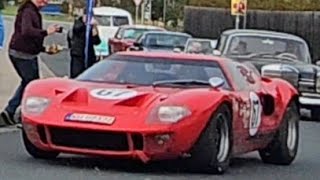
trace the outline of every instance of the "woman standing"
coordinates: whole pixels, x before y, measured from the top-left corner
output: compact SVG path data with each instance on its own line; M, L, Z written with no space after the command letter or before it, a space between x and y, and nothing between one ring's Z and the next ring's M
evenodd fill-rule
M5 109L0 115L0 124L8 125L12 125L17 123L14 119L14 115L17 109L21 102L22 96L25 88L31 81L39 78L38 60L38 56L40 52L45 52L50 53L51 47L47 48L43 46L44 38L48 35L50 35L60 31L60 27L56 25L49 26L47 30L42 30L42 18L39 11L42 7L47 6L48 0L24 0L24 1L19 8L14 25L14 32L11 38L9 46L9 56L10 60L21 79L21 83Z

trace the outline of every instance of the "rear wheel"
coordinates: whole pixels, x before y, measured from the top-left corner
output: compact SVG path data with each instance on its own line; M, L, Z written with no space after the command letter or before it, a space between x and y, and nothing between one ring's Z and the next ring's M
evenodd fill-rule
M266 148L259 151L260 156L263 162L272 164L283 165L290 165L294 160L297 154L299 141L299 111L297 106L293 101L287 108L286 112L284 116L283 121L280 127L273 140Z
M31 143L28 138L24 130L22 128L22 136L24 145L27 152L33 157L37 159L52 159L56 158L59 154L59 152L51 151L44 151L38 148Z
M191 157L187 163L190 170L198 172L202 172L216 174L222 174L228 169L229 165L232 146L232 127L231 123L232 119L231 113L229 109L226 105L222 105L213 115L210 120L208 125L201 135L198 141L195 145L191 151Z

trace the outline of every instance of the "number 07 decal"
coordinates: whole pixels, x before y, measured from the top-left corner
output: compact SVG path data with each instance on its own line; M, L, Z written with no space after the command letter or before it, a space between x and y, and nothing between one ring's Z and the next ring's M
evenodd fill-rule
M250 92L249 96L250 98L250 115L249 128L249 132L250 136L252 136L256 135L261 124L262 108L261 102L259 96L254 92Z

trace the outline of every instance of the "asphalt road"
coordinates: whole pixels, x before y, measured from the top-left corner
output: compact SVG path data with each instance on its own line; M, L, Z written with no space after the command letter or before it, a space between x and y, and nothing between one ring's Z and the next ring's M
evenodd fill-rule
M53 161L37 160L30 157L25 151L21 141L20 132L4 134L0 135L0 141L1 145L0 152L0 180L28 180L45 179L49 180L57 179L78 180L83 179L110 180L114 179L129 180L177 180L190 179L207 180L211 179L238 180L258 179L269 180L303 180L317 180L320 176L320 158L319 154L320 146L320 124L309 122L301 122L301 129L300 148L296 161L290 166L283 166L267 165L262 163L256 153L252 153L244 156L235 158L229 171L222 176L207 175L201 174L191 174L182 170L180 165L175 166L175 162L152 163L148 165L133 161L113 161L105 159L71 156L64 155Z
M0 180L13 180L64 179L72 180L91 179L101 179L106 180L119 179L124 180L128 179L137 180L160 180L171 179L175 180L190 179L206 179L245 180L249 179L292 180L299 180L303 179L314 180L319 179L320 175L320 157L319 153L320 147L320 123L310 122L301 122L301 133L299 154L295 162L290 166L281 166L267 165L262 163L256 153L252 153L245 156L235 158L229 171L224 176L217 176L198 174L190 174L181 170L179 166L175 166L174 162L153 163L149 165L143 165L139 162L127 161L113 161L104 159L66 156L62 156L54 161L35 160L26 153L21 142L20 132L8 133L0 133ZM59 76L67 75L69 64L68 52L64 52L54 56L42 55L42 59L55 74ZM46 39L46 43L54 42L64 44L66 35L58 34ZM6 30L9 31L12 26L11 22L6 21ZM66 28L70 25L65 24Z

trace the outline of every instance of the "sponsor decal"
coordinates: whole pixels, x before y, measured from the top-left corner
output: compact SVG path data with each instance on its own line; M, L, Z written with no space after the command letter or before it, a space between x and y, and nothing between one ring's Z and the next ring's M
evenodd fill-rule
M250 113L249 128L249 132L250 136L254 136L256 135L261 124L262 108L261 102L259 97L255 92L251 92L249 93L250 103Z
M115 119L115 117L107 116L96 115L90 114L72 113L70 114L68 114L65 119L66 121L83 122L93 123L106 124L110 125L114 123Z
M95 89L90 92L90 95L94 97L99 99L110 100L117 100L126 99L137 96L138 93L136 91L125 89L115 89L109 88L111 89L106 88L102 88L100 89Z

